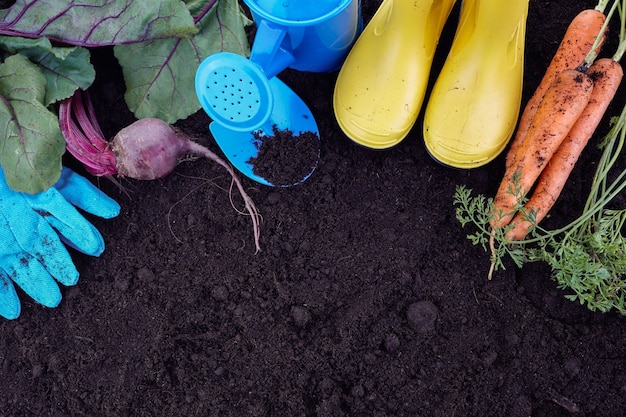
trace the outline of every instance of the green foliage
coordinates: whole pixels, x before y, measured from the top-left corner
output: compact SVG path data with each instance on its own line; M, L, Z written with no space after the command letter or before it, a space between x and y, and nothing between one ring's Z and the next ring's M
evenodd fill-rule
M55 48L51 51L39 49L30 49L19 52L28 58L39 66L46 78L46 93L44 105L49 106L61 100L68 98L75 92L77 88L86 89L92 84L95 78L95 70L90 63L90 52L86 48L80 47L68 47L64 48ZM64 50L65 54L60 55L56 53L59 49Z
M10 8L0 11L0 33L29 38L43 37L68 44L92 47L140 42L146 42L169 37L185 37L193 35L196 31L193 24L193 20L184 3L178 0L85 0L17 0Z
M189 116L200 108L194 89L195 72L201 60L213 53L227 51L247 55L249 51L245 28L250 23L236 0L80 0L60 0L52 2L44 0L17 0L9 7L0 11L0 71L4 76L0 81L0 164L11 187L18 191L36 193L49 188L59 178L65 142L58 125L55 104L71 95L78 89L88 89L95 79L95 71L90 61L90 48L108 45L115 46L115 55L124 72L127 104L138 118L156 117L171 123Z
M503 260L509 257L519 267L531 262L544 262L551 267L552 277L560 288L569 292L565 297L572 301L578 301L592 311L626 313L626 238L623 234L626 217L626 209L611 210L606 206L626 188L626 169L613 176L612 169L621 154L626 137L626 106L621 115L612 120L613 127L602 143L603 150L586 203L579 217L562 228L551 230L543 229L536 224L534 213L525 211L523 205L525 201L521 199L516 209L534 225L528 237L521 241L513 242L506 240L505 235L512 225L496 230L491 230L490 223L495 214L493 200L481 195L472 196L472 191L463 186L457 186L454 198L456 217L463 227L473 226L477 231L467 236L474 245L480 245L487 251L491 251L492 263L495 270L504 268ZM509 191L519 197L518 190L514 187Z
M126 103L137 118L157 117L169 123L173 123L194 113L201 108L195 92L194 82L196 70L201 61L211 54L223 50L246 55L250 53L244 28L249 23L236 0L222 0L210 9L197 23L198 33L189 38L169 38L146 43L138 43L126 45L119 45L114 48L116 58L122 66L127 89L125 96Z
M17 54L9 57L0 65L0 134L3 140L0 155L0 159L8 185L13 188L32 192L45 189L58 180L61 170L61 156L64 151L64 140L61 134L57 116L46 108L43 103L46 95L46 79L42 71L24 56Z
M519 268L523 265L525 257L523 252L518 247L509 245L504 235L511 229L512 225L496 230L491 230L489 225L495 214L493 199L480 195L473 197L470 190L463 186L458 186L454 198L454 203L456 206L456 217L463 227L470 225L474 225L478 230L466 236L471 241L473 245L479 245L486 251L491 251L491 260L495 270L505 269L504 259L508 257L513 260ZM495 245L491 243L492 240L498 244ZM502 216L502 213L498 213L497 216Z
M603 210L595 222L576 222L555 231L539 231L537 225L527 240L516 242L507 241L504 235L511 226L493 231L488 227L493 213L493 201L481 195L472 196L469 189L459 185L455 193L456 217L463 227L471 225L477 229L474 233L466 235L474 245L481 245L485 251L491 251L491 259L495 270L504 269L504 259L511 259L520 268L526 263L543 261L552 268L552 277L561 289L572 291L566 298L586 305L590 310L606 312L614 310L626 315L626 239L622 234L622 226L626 218L626 210ZM493 248L489 248L488 243L493 234L494 240Z

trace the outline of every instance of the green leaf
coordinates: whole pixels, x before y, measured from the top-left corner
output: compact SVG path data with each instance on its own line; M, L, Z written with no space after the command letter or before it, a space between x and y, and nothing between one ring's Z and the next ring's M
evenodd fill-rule
M86 48L74 46L53 46L47 38L29 39L20 37L0 36L0 49L12 54L19 53L27 57L33 62L39 65L47 79L47 90L44 102L46 106L71 96L78 88L87 89L93 82L95 78L95 70L90 61L90 53Z
M39 50L32 50L21 53L27 55L33 61L38 63L44 74L47 82L46 95L44 102L46 106L69 97L79 88L85 90L92 84L96 77L96 71L91 63L89 50L81 47L65 48L66 49L71 49L65 58L61 59L53 52L46 52Z
M25 50L36 49L54 53L59 58L63 59L70 53L73 48L63 47L54 47L48 38L38 38L34 39L15 36L0 36L0 48L3 50L12 54Z
M46 190L58 180L61 172L61 156L64 152L65 142L60 130L57 116L48 110L43 104L46 93L46 80L41 70L24 56L18 54L8 57L0 66L0 145L0 162L9 186L18 191L34 193Z
M24 0L17 0L10 8L0 10L0 35L19 36L30 38L43 37L69 44L88 47L143 42L172 37L187 37L196 33L193 20L184 3L178 0Z
M213 6L196 24L200 32L193 37L193 44L199 48L201 59L220 51L227 51L239 54L244 56L248 56L250 52L247 34L245 28L251 25L253 21L250 21L242 10L237 0L217 0L217 4L217 6ZM189 7L195 10L203 3L205 8L216 0L197 0L195 1L187 2Z
M237 0L220 0L215 6L210 7L215 0L192 1L193 10L203 10L201 6L205 7L208 12L202 16L197 23L198 33L189 39L166 39L152 42L128 45L121 45L114 48L115 56L122 67L126 86L125 101L137 118L157 117L171 124L187 117L200 109L194 86L195 74L200 62L209 55L222 51L234 52L246 56L250 53L244 26L250 23L243 13Z
M47 82L46 95L44 101L46 106L69 97L79 88L85 90L92 84L95 78L95 70L90 61L90 53L86 48L80 47L73 47L69 48L54 48L54 50L49 52L39 49L32 49L20 52L39 65L45 75ZM56 51L59 49L67 49L67 53L62 59Z

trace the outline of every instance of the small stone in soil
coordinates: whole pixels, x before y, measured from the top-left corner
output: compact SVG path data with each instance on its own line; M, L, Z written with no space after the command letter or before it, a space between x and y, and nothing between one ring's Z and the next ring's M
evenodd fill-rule
M433 331L435 328L435 323L439 314L439 310L432 302L424 300L413 303L409 306L407 313L407 319L411 327L419 333L427 333Z
M310 321L312 317L311 314L307 308L302 306L293 306L291 310L291 315L297 327L303 327L307 325Z
M319 136L314 132L303 132L295 136L292 131L288 129L281 130L274 124L272 135L263 135L261 131L254 132L255 144L259 151L256 157L250 158L247 162L253 165L253 173L263 178L274 185L281 186L292 185L301 181L316 167L319 156Z
M400 341L397 335L393 334L388 334L384 341L385 350L389 352L393 352L397 350L400 346Z

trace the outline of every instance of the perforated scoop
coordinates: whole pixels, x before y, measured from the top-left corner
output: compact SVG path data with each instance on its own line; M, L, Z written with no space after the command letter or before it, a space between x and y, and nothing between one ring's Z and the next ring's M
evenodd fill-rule
M258 65L239 55L226 52L221 52L210 56L201 63L196 74L195 85L197 95L203 109L213 121L210 125L210 129L217 143L231 163L241 172L250 178L265 185L285 187L298 184L307 179L316 167L317 163L311 165L310 170L297 174L298 178L287 178L283 175L275 175L282 181L269 180L258 175L252 162L259 154L258 137L273 137L275 129L287 130L293 133L296 141L301 133L311 132L319 136L319 131L311 111L297 94L276 77L268 79ZM279 164L275 168L286 172L292 172ZM319 148L315 156L319 160Z
M196 76L196 86L199 99L204 110L215 121L232 130L241 131L248 131L258 129L269 119L274 103L274 99L267 78L258 66L242 56L230 53L224 52L210 56L201 63Z

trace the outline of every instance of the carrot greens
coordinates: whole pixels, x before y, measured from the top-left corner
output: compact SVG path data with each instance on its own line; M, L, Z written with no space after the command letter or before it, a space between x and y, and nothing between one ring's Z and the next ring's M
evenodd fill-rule
M527 238L521 241L510 242L505 236L508 226L493 233L489 226L493 213L493 199L481 195L473 196L471 190L463 186L457 187L454 199L457 218L463 226L473 225L478 229L467 237L476 245L482 245L485 250L491 249L492 262L496 270L504 267L504 259L508 257L519 267L531 262L545 262L551 267L553 276L559 288L569 291L565 298L573 301L577 300L593 311L607 312L613 310L626 315L626 237L623 233L626 220L626 208L614 209L609 205L626 187L626 168L615 174L616 163L620 160L626 139L626 105L620 115L612 120L612 127L600 145L603 150L595 173L587 200L579 217L561 228L549 230L535 224ZM534 213L525 212L526 217L533 223ZM492 235L495 243L492 248L488 248ZM511 188L510 192L515 193L520 191ZM526 210L521 205L520 210Z

